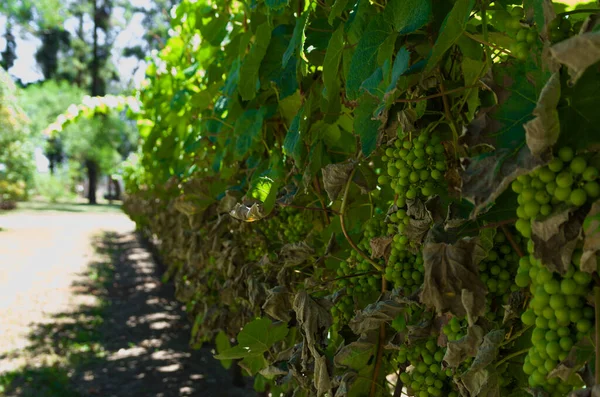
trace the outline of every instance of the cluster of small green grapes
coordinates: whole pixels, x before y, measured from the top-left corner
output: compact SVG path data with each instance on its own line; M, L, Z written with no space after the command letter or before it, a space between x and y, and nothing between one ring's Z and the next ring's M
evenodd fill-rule
M536 28L525 25L521 22L524 17L524 11L522 7L518 6L511 9L509 13L511 17L509 20L505 21L505 25L509 34L512 36L516 37L516 41L511 49L512 52L515 57L520 60L525 60L529 55L531 47L535 44L538 39L538 34Z
M413 294L422 284L424 271L422 255L420 253L415 255L404 249L399 250L393 245L391 252L385 271L385 279L394 283L394 287L399 288L403 288L408 295Z
M366 294L380 289L381 285L381 274L365 274L359 276L343 278L336 282L338 286L346 288L346 292L350 295L361 294ZM351 276L355 274L368 273L374 270L371 264L354 251L352 251L350 257L346 261L342 261L337 271L338 277Z
M378 180L379 184L390 184L397 194L397 203L400 208L404 207L407 199L414 199L418 197L427 198L435 194L436 190L441 186L446 168L445 149L438 134L424 131L412 140L396 140L393 147L388 147L382 160L387 162L387 175L380 176Z
M282 241L285 243L296 243L304 240L308 233L311 231L312 225L310 218L310 214L291 207L282 207L274 217L269 218L267 222L261 224L262 231L269 241Z
M245 253L246 251L246 259L251 262L260 260L268 252L267 249L266 244L262 244L258 243L258 244L247 247Z
M525 359L523 367L525 373L529 375L529 384L533 387L544 387L553 397L563 396L575 387L580 386L574 378L565 383L556 378L547 378L548 373L552 371L560 361L565 359L573 346L576 343L589 333L593 325L594 315L594 309L586 305L586 296L590 290L591 275L579 270L577 263L573 263L567 273L562 277L548 270L533 255L533 243L529 240L527 248L529 255L521 258L519 268L515 281L519 287L529 287L533 297L529 304L529 309L522 314L522 322L526 325L535 326L531 339L533 345ZM574 262L578 261L577 256Z
M579 21L572 24L568 16L565 16L561 18L558 17L551 21L548 26L550 35L550 39L552 43L555 43L566 39L574 35L574 34L578 34L583 24L583 21Z
M466 335L467 323L467 319L460 319L455 316L450 319L448 323L442 327L442 331L449 341L454 341L458 340L462 338Z
M512 188L518 195L518 203L516 229L525 237L529 238L531 234L531 220L536 218L551 215L554 204L565 203L575 206L583 206L586 202L596 199L600 196L600 185L597 180L599 173L599 169L589 164L584 156L575 156L573 149L564 146L558 152L558 156L551 160L547 166L535 170L529 174L519 176L512 184Z
M354 314L354 301L352 296L344 296L332 307L331 312L334 319L333 331L339 331L340 325L348 323Z
M514 250L508 242L505 234L499 231L494 237L494 248L490 251L485 259L479 264L479 272L481 280L486 284L488 291L486 302L488 306L486 312L486 318L491 321L501 320L503 317L503 311L498 309L508 302L509 293L520 289L512 282L512 275L517 271L519 260L519 256ZM514 238L516 244L520 244L522 240L521 236L517 235ZM494 304L494 309L490 306Z
M458 393L452 389L452 384L451 380L452 372L449 370L442 370L442 363L445 353L443 348L439 348L436 343L434 337L426 341L410 346L402 346L399 350L396 358L398 363L403 367L412 368L409 372L401 372L400 379L405 386L411 396L422 397L458 397Z

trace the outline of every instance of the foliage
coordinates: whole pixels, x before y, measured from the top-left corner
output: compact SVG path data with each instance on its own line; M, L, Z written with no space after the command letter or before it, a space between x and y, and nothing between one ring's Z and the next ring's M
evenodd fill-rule
M37 174L35 177L35 192L42 197L52 203L55 203L63 201L72 201L76 196L72 188L73 182L71 176L64 168L53 174Z
M29 135L28 124L29 120L19 105L17 97L17 89L6 72L0 68L0 201L11 201L26 197L28 187L32 180L32 175L34 167L32 159L33 149Z
M129 197L125 208L141 229L160 238L162 251L177 286L176 294L193 320L192 346L220 336L219 359L237 359L248 374L256 376L255 388L277 395L381 396L405 393L420 396L522 396L527 388L535 396L564 396L572 390L595 384L589 344L594 316L591 274L596 272L595 223L597 212L598 135L594 103L599 75L598 29L593 5L572 14L547 0L505 1L344 1L268 1L255 3L182 1L172 13L173 36L147 70L148 84L140 93L144 111L138 123L143 144L125 176ZM237 344L230 348L221 335L237 336Z

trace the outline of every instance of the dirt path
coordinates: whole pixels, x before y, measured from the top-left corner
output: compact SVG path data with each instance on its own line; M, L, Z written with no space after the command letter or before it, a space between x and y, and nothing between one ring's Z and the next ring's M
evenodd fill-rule
M212 356L210 346L194 352L188 348L189 324L179 303L175 302L172 286L160 283L160 271L134 233L134 224L118 211L102 212L19 211L0 216L0 395L45 397L96 396L108 397L113 396L253 396L250 384L244 389L233 387L231 377Z

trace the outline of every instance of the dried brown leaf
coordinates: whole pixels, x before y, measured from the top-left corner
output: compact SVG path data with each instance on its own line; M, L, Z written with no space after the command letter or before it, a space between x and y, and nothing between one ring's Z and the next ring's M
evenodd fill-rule
M325 189L331 202L335 201L345 185L348 181L349 176L356 165L350 161L348 162L328 165L322 169L324 189Z
M587 68L600 61L600 32L590 32L574 36L568 39L561 41L550 48L551 56L558 62L567 66L573 84L577 81Z
M534 118L523 125L526 132L526 142L532 154L537 156L547 151L557 142L560 132L560 123L557 107L560 99L561 91L560 73L556 72L550 78L542 90L536 107L533 112Z
M449 341L447 344L447 349L443 360L446 364L447 367L453 368L457 368L462 362L471 357L475 357L478 349L484 337L484 332L482 328L476 325L468 328L466 336L456 341Z
M583 252L581 259L580 266L581 270L591 273L595 272L598 268L598 261L597 256L600 249L600 201L596 201L592 206L590 211L583 222L583 233L584 237Z
M485 310L485 297L487 290L478 275L478 266L487 254L478 237L466 237L453 244L441 243L425 243L423 251L425 273L423 290L421 294L421 301L428 306L436 309L438 313L450 312L456 316L463 317L468 315L473 319L482 315ZM463 290L473 294L473 298L468 300L472 303L472 307L465 307L462 300Z

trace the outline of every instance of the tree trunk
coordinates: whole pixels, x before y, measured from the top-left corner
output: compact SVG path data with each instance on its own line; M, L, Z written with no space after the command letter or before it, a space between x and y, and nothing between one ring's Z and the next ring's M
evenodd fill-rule
M86 165L88 177L88 200L89 204L97 204L96 196L96 192L98 176L98 167L95 161L91 160L86 160Z

